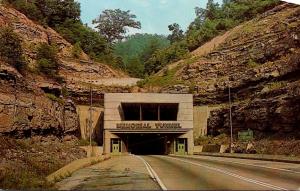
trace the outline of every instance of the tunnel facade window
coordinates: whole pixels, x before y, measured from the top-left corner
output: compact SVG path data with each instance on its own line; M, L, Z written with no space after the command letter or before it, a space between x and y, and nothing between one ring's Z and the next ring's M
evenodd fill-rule
M122 103L122 107L124 118L123 120L128 121L139 121L140 119L140 104L132 104Z
M172 104L173 103L169 104L169 103L167 104L161 104L160 107L160 120L163 121L177 121L178 109L178 103Z
M142 119L140 120L149 121L158 121L159 119L158 113L159 115L158 108L159 110L158 104L141 104Z
M178 103L161 103L157 104L143 103L121 103L124 116L124 121L177 121L178 109Z

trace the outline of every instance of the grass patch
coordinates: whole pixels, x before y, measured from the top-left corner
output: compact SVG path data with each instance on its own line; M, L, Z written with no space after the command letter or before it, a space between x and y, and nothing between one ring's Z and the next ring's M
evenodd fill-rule
M64 104L64 100L55 96L55 95L50 93L46 93L46 96L51 100L57 102L61 104Z
M45 137L41 138L35 137L36 138L16 139L0 136L0 147L1 161L2 163L0 167L0 188L4 189L23 190L28 189L30 190L35 189L39 190L48 189L54 189L52 183L46 181L46 177L69 163L77 159L86 157L86 153L81 149L76 146L76 142L74 141L66 143L62 142L54 137L49 137L49 140ZM64 178L70 176L71 172L64 172ZM57 181L61 177L56 177Z
M269 90L270 91L282 88L283 87L286 85L286 82L273 82L269 84L268 83L267 87Z
M77 142L77 145L80 146L89 146L90 144L89 140L81 139L80 138ZM94 141L90 142L92 143L92 146L97 146L97 143Z
M2 179L4 180L0 180L1 184L3 187L1 188L12 189L22 189L26 188L27 189L31 189L35 188L35 189L39 188L40 189L50 188L54 185L51 183L47 182L47 180L46 179L41 177L34 173L29 169L26 170L10 172L6 172L5 174L5 178Z
M170 86L178 84L182 84L183 82L177 79L176 79L175 75L178 69L178 67L176 67L172 69L166 69L163 74L162 76L151 76L145 79L138 82L137 85L140 87L159 87Z
M217 136L213 137L209 135L207 136L200 136L194 140L195 145L199 145L214 144L220 145L225 144L229 144L230 139L229 136L223 133L224 134L221 134Z
M247 63L247 66L250 68L254 68L259 66L259 64L254 61L255 60L249 59Z
M100 158L99 160L93 160L91 161L91 165L94 165L100 162L101 162Z

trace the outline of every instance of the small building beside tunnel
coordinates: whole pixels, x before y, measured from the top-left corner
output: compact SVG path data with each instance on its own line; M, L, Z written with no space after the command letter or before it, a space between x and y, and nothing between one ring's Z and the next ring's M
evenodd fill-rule
M192 154L194 146L193 133L193 98L192 94L169 94L147 93L106 93L104 96L104 106L103 149L103 154L108 153L117 154L121 153L144 154Z

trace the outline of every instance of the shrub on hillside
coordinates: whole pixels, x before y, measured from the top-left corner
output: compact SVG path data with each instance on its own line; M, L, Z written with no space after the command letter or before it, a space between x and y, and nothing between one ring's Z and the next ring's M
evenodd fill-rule
M69 19L73 20L74 21L79 21L80 19L80 5L77 1L73 0L63 0L65 1L59 0L4 0L5 3L8 3L16 9L24 14L29 18L42 24L49 25L47 26L53 27L57 25L59 25Z
M157 72L161 69L166 65L172 62L178 61L179 60L185 57L189 51L188 50L186 43L183 41L179 42L176 42L174 43L170 46L166 48L156 51L152 56L145 64L145 72L148 74L152 74Z
M248 20L254 18L258 14L262 13L278 4L279 0L244 0L238 1L228 0L224 0L222 6L213 0L208 0L207 5L205 9L197 7L195 9L196 17L194 21L190 24L187 31L181 41L177 41L177 42L162 50L157 51L145 64L145 69L146 73L150 74L156 72L167 64L178 60L184 57L186 53L194 50L218 35L232 28L240 23Z
M24 14L29 18L36 21L40 22L41 24L45 24L45 20L44 20L42 12L39 9L36 5L35 3L24 0L16 0L12 2L12 4L16 9Z
M10 28L9 27L5 27L0 29L0 59L4 61L13 66L20 71L26 67L26 62L23 56L23 52L22 48L21 43L22 42L18 35Z
M86 53L93 59L100 62L105 62L109 64L114 65L116 64L116 60L113 55L112 52L110 45L106 41L99 33L95 31L91 28L82 24L80 21L75 21L68 19L70 20L67 20L63 23L59 25L56 25L55 30L59 32L66 40L75 45L80 43L80 48Z
M56 47L46 44L48 43L43 43L38 47L37 54L37 62L39 69L39 71L51 77L52 77L56 78L57 76L59 64L58 65L57 52Z
M72 55L73 57L78 59L79 58L80 58L82 51L82 50L79 43L76 43L72 48Z

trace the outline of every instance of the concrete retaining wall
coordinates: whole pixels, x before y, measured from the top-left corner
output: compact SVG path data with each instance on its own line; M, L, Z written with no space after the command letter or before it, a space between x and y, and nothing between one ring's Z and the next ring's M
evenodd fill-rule
M81 146L80 148L84 149L86 151L87 155L87 157L98 157L102 155L103 153L103 147L97 146L91 146L93 147L87 146Z
M204 136L208 134L207 129L207 121L210 115L210 112L213 110L221 108L218 106L211 107L207 106L194 106L193 109L193 118L194 134L194 138L198 138L200 136Z
M51 182L55 182L60 180L69 176L74 172L82 168L98 163L105 160L109 159L111 157L108 155L104 155L99 157L94 157L79 159L72 162L60 169L46 177L47 181Z
M211 144L209 145L202 145L194 146L194 153L208 152L213 153L225 153L225 152L229 147L229 145L215 145Z
M194 153L197 153L202 152L203 148L203 145L197 145L199 146L194 146Z
M203 145L203 147L202 152L206 152L219 153L220 151L221 146L219 145L209 144L207 145Z
M92 107L92 139L98 143L100 145L102 145L103 135L103 121L104 109L99 107ZM79 115L80 124L81 138L88 141L90 133L89 130L89 113L90 115L89 108L91 107L84 105L77 105L76 110L77 108L77 112Z

